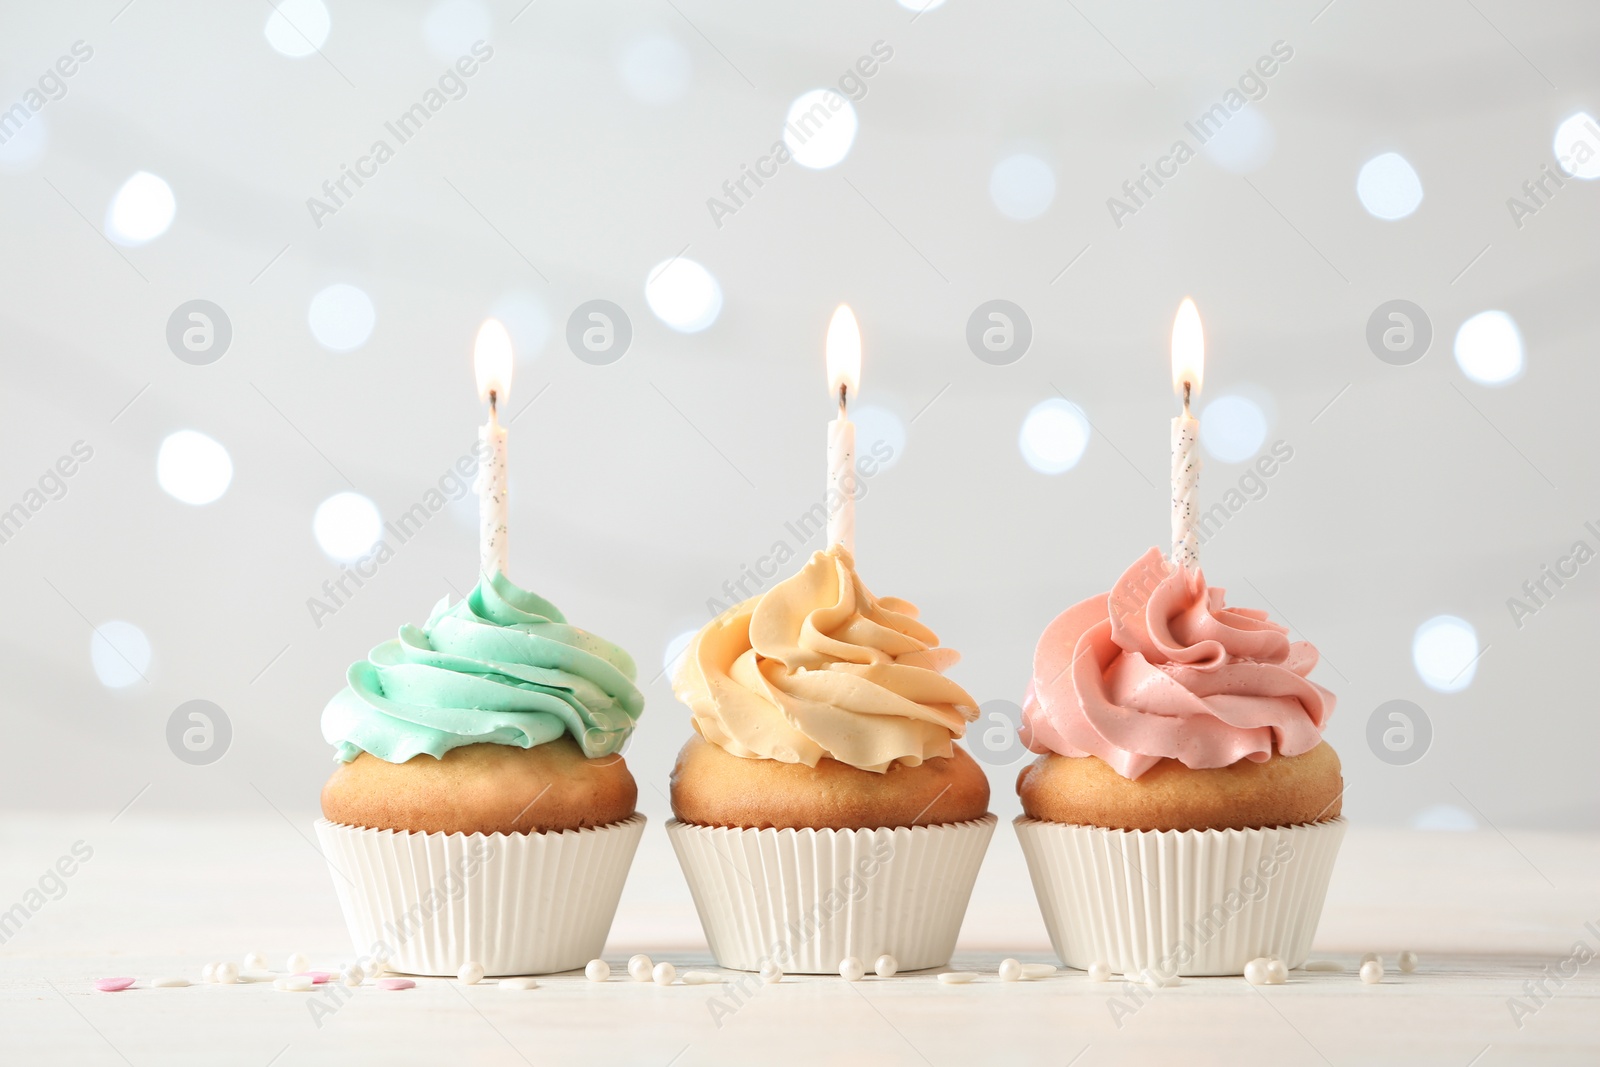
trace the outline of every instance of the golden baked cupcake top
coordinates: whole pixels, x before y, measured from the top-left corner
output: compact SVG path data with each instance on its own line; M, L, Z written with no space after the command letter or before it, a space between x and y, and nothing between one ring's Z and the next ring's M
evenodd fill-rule
M692 710L694 727L704 738L732 755L816 766L825 756L863 770L882 772L897 763L915 767L927 759L952 756L952 743L979 714L975 700L960 686L940 673L960 658L955 651L939 647L937 635L917 620L917 608L903 600L874 597L861 582L849 551L838 545L815 553L796 575L720 615L694 636L674 680L674 692Z

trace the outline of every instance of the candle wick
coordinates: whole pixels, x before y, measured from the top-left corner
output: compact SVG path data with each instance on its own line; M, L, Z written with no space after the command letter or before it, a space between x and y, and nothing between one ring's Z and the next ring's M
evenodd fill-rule
M847 407L847 391L848 387L845 383L841 383L839 389L839 409L841 417L844 417Z
M1185 380L1183 384L1183 412L1186 418L1190 415L1190 406L1191 400L1192 382Z
M497 390L491 389L488 394L488 399L491 415L497 415Z

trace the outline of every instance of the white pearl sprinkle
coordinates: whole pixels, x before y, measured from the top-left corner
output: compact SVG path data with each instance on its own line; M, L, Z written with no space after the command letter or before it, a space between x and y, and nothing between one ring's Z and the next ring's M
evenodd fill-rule
M611 970L609 964L602 959L595 958L588 962L585 969L585 975L588 981L598 983L606 982L610 976Z
M630 958L628 965L628 973L635 982L650 982L652 977L653 963L649 956L644 954L636 954Z
M533 990L539 987L536 979L524 977L501 978L498 984L501 989L517 991Z
M848 982L858 982L865 976L865 969L862 961L851 955L841 960L838 967L838 972L841 978Z
M469 985L474 985L480 982L485 974L484 968L479 964L473 961L468 961L462 965L457 975L458 982Z
M264 955L258 952L250 952L245 955L243 959L243 969L247 971L264 971L268 969L267 961Z
M214 981L220 984L237 984L239 973L238 966L232 962L228 961L217 964L214 970Z
M187 978L172 976L174 977L161 977L154 979L151 983L152 988L184 988L191 984Z
M356 964L351 964L341 972L341 979L346 986L351 988L358 987L362 984L366 976L363 968Z
M885 954L878 957L874 964L874 972L877 976L885 978L894 977L898 971L898 962L894 956Z
M774 961L769 959L762 963L759 972L762 981L767 984L775 984L781 981L784 975L782 968Z
M938 974L938 981L943 984L966 984L974 982L979 977L975 972L965 971L952 971Z
M1102 983L1108 982L1112 975L1109 965L1102 961L1092 961L1087 970L1088 977L1093 981Z
M1376 962L1382 965L1382 956L1374 952L1367 952L1361 957L1360 962L1363 965L1370 962Z
M1304 964L1304 970L1312 972L1331 972L1336 973L1344 971L1343 965L1337 961L1327 960L1314 960Z
M1021 977L1025 980L1033 980L1051 977L1057 973L1058 969L1055 965L1033 963L1035 964L1021 964Z
M286 975L276 979L273 984L276 990L294 992L309 992L314 988L314 984L310 976L300 975Z
M1265 960L1261 958L1255 958L1246 963L1243 976L1249 985L1260 986L1268 984L1267 965Z
M1287 968L1281 960L1275 958L1267 960L1265 967L1267 983L1273 985L1285 984L1287 980Z
M214 983L216 971L218 964L211 962L204 965L201 972L201 978L202 982L207 984Z
M297 974L307 971L310 965L308 957L301 952L293 952L286 959L286 971L291 974Z
M1382 964L1375 960L1364 962L1360 969L1360 979L1367 984L1376 984L1380 982L1385 974Z
M705 985L718 984L723 981L723 977L713 972L691 970L684 972L680 977L684 985Z
M656 985L665 987L673 984L676 978L676 969L672 963L665 961L655 965L651 972L651 978Z
M1398 960L1398 965L1400 970L1405 973L1412 973L1416 971L1418 964L1418 956L1414 951L1408 950L1404 950L1399 953Z
M998 970L998 976L1002 982L1015 982L1020 980L1023 975L1021 962L1013 958L1006 958L999 963Z

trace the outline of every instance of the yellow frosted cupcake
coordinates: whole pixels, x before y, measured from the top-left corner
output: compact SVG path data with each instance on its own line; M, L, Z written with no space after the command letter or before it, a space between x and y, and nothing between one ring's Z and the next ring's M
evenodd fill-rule
M941 672L957 660L905 601L874 597L862 584L848 550L839 545L814 554L796 575L713 620L692 640L673 685L692 713L696 733L681 753L671 781L675 819L668 827L719 964L753 971L769 960L788 972L833 973L848 955L870 963L886 953L908 970L947 963L995 820L987 811L989 788L981 769L955 742L978 713L974 699Z

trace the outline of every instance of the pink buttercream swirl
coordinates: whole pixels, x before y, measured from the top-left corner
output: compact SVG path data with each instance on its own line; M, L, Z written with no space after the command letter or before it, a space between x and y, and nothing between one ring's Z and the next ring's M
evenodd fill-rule
M1336 701L1332 693L1306 678L1320 658L1309 642L1290 642L1285 628L1269 620L1262 610L1225 607L1222 588L1208 588L1202 573L1171 564L1153 547L1122 575L1109 594L1092 597L1063 612L1045 630L1036 649L1033 675L1025 700L1022 738L1031 750L1077 757L1096 755L1125 777L1134 780L1163 758L1173 758L1194 769L1224 767L1246 758L1261 763L1274 753L1296 756L1315 748Z

